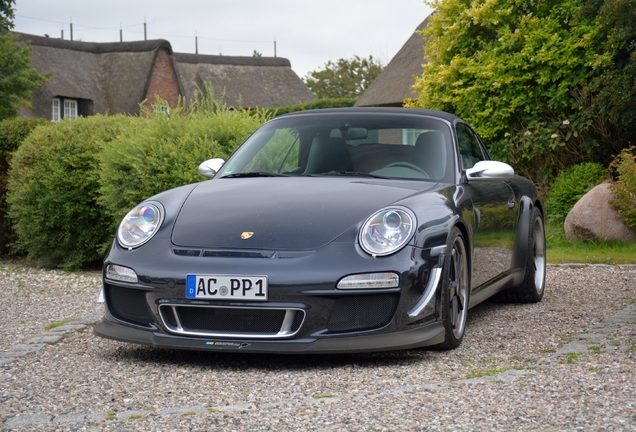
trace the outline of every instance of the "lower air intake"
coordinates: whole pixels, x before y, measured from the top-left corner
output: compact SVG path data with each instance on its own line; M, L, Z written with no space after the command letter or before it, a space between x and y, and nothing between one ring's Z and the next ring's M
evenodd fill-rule
M381 294L379 295L348 296L336 300L331 315L327 324L327 329L331 332L348 332L370 330L380 328L388 324L392 319L396 310L399 298L399 294Z
M206 337L280 338L293 336L301 327L305 314L304 310L296 309L252 308L186 305L164 305L160 306L160 313L166 327L171 332L179 334Z
M139 325L150 327L150 323L154 321L153 315L148 305L146 298L146 291L120 287L108 284L105 284L105 290L106 303L111 314L117 319Z

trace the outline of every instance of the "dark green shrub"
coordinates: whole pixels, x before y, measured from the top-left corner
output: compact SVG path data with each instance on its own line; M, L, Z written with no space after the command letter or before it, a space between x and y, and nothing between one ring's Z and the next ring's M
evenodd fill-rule
M633 229L636 229L636 157L635 155L636 147L631 147L622 151L615 159L609 167L617 173L617 179L612 183L611 188L614 194L614 198L610 202L620 215L623 217L625 225Z
M216 157L227 159L232 152L268 118L263 111L232 110L213 99L213 95L204 96L186 109L182 107L173 110L169 118L158 113L145 113L146 117L136 130L124 134L105 147L101 155L101 185L99 202L117 224L130 209L143 200L164 190L205 179L197 171L199 164L205 160Z
M14 151L19 147L22 142L36 127L47 123L46 119L18 118L13 118L0 121L0 256L10 253L10 244L16 240L15 234L9 219L7 216L8 208L6 201L6 186L8 175L9 162Z
M551 220L560 223L564 221L568 213L580 198L592 188L597 185L603 182L607 173L606 169L599 163L586 162L581 164L574 165L559 174L551 187L547 202L547 212Z
M330 98L326 99L317 99L311 102L300 104L270 109L265 110L271 115L280 115L300 111L314 109L339 108L340 107L352 107L358 99L351 98Z
M17 246L31 258L46 266L56 266L75 270L84 264L101 260L103 245L112 239L111 218L98 203L99 183L99 153L104 144L115 138L125 128L130 129L131 123L139 122L139 118L118 115L109 117L96 116L50 124L36 128L13 155L8 186L9 215L13 221L18 238Z

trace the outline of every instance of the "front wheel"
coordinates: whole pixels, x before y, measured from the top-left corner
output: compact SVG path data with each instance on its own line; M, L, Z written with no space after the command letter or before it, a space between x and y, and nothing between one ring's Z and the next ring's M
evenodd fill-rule
M469 296L469 289L470 285L468 262L464 238L458 228L454 227L450 233L442 276L441 297L441 316L445 332L445 341L435 347L439 349L452 349L458 347L461 343L465 332L468 314Z

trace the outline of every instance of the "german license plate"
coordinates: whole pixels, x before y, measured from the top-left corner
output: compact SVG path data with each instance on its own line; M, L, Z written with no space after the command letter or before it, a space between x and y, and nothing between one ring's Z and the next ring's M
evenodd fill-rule
M207 299L240 300L264 301L268 299L268 280L266 276L242 276L220 275L187 275L186 284L186 298L193 299Z

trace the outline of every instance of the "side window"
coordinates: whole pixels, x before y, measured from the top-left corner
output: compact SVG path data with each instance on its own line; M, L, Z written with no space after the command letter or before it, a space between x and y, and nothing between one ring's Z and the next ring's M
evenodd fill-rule
M465 124L459 123L456 127L459 149L464 169L472 168L477 162L487 160L482 149L478 138L474 132Z

